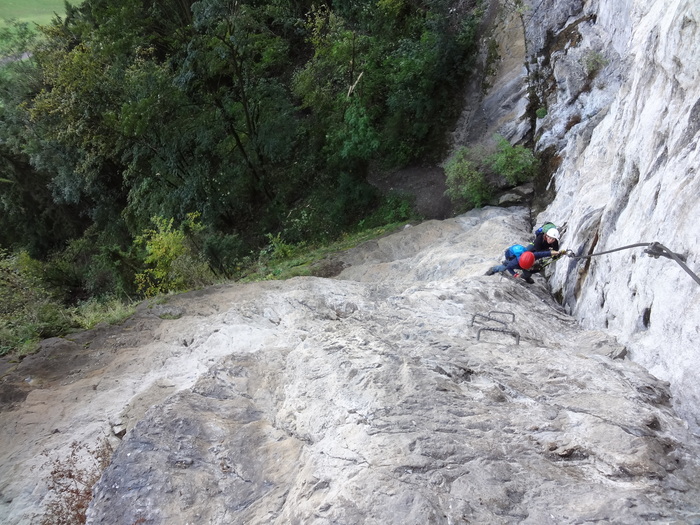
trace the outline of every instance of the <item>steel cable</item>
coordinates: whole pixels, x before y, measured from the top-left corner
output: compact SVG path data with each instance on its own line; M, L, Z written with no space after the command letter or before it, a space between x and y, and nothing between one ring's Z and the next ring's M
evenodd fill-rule
M661 256L669 258L676 262L700 285L700 279L685 263L686 257L682 254L678 254L671 251L666 247L657 242L651 242L649 243L637 243L601 252L585 255L576 255L570 250L566 250L566 255L571 258L576 259L584 259L611 253L637 247L650 247L644 252L655 258Z

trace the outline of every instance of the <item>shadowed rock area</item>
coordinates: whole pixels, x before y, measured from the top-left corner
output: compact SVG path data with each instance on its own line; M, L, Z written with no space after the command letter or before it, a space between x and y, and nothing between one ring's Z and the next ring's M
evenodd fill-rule
M29 523L46 492L38 454L45 448L65 453L71 438L89 443L123 428L127 431L96 488L87 522L116 524L255 523L557 523L674 521L686 524L700 520L698 443L670 406L668 386L632 362L614 357L624 355L624 348L603 332L584 330L549 297L541 278L532 286L483 273L513 236L528 237L527 210L489 208L444 221L429 221L359 247L343 255L347 268L335 279L309 278L219 287L171 298L167 304L145 308L122 330L81 334L74 344L86 349L82 357L59 356L64 377L39 377L50 356L24 361L12 374L32 387L25 399L0 412L2 448L2 522ZM18 475L36 465L33 478Z

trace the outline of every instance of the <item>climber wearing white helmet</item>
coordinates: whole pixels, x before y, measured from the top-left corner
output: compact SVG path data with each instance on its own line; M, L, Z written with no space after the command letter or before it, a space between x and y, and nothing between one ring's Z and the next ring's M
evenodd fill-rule
M526 247L528 251L559 250L559 245L560 233L556 226L551 222L546 223L535 232L535 240Z
M548 222L536 230L534 242L527 244L526 251L537 252L549 251L557 255L564 252L560 247L559 243L560 235L559 231L554 223ZM529 269L522 272L522 278L529 283L533 283L531 275L538 272L542 269L540 265L536 265L533 269Z

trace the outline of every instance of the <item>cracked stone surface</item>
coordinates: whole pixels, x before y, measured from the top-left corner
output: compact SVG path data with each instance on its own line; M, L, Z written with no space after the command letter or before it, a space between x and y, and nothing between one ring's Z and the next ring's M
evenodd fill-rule
M344 253L345 270L335 279L310 278L217 287L169 298L168 304L142 308L127 325L78 334L74 340L48 341L44 350L6 375L3 390L12 380L29 386L24 400L7 403L0 414L2 523L30 523L48 500L44 451L68 455L72 440L94 445L106 434L118 447L96 487L87 522L116 524L255 523L556 523L606 521L631 524L655 520L689 522L700 520L698 442L671 407L669 386L632 361L616 358L625 348L605 332L584 329L551 298L540 275L533 286L508 278L482 275L514 235L528 235L527 209L488 208L443 221L427 221Z

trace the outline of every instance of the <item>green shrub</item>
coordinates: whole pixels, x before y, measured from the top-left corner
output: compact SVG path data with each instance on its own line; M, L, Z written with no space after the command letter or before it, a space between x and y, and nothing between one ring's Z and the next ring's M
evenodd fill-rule
M56 300L67 306L74 306L91 298L116 297L127 300L135 293L134 276L139 270L139 260L136 254L125 251L108 235L96 233L95 228L90 228L82 237L72 240L62 251L53 253L47 261L41 265L41 280Z
M497 135L497 152L492 155L488 158L488 162L494 171L505 178L510 184L514 185L532 180L536 174L539 166L538 160L531 150L519 145L513 146L502 136Z
M309 239L316 239L328 237L328 225L327 214L323 212L322 198L318 195L313 195L309 198L305 199L296 206L290 210L286 218L282 235L285 240L290 243L299 243Z
M282 240L281 233L276 235L268 234L266 236L270 244L260 252L264 256L268 256L273 260L283 260L292 257L298 249L298 247L292 244L287 243Z
M447 189L445 193L457 205L464 203L472 207L480 207L487 203L491 196L492 192L490 185L487 182L484 174L473 160L470 159L470 151L466 148L462 147L456 151L454 155L449 159L445 166L446 181Z
M51 337L62 336L72 331L92 328L101 321L112 324L120 322L133 313L134 308L132 302L125 302L114 296L107 296L100 298L92 298L75 306L65 305L55 291L55 283L48 283L44 278L48 276L53 279L58 272L52 261L44 263L31 259L25 251L10 255L5 252L0 252L0 355L12 352L16 352L22 355L33 352L39 340Z
M606 66L609 62L601 53L593 50L589 50L582 60L585 73L588 78L591 79L601 70Z
M173 226L173 219L165 219L157 216L152 219L155 229L149 229L135 239L135 245L144 247L146 252L144 263L151 266L136 275L136 284L139 291L148 297L164 293L180 291L213 283L215 279L203 256L196 252L188 239L188 235L192 236L202 231L204 227L198 222L199 214L192 212L177 230Z
M78 325L81 329L91 329L100 323L119 324L134 313L135 309L134 303L124 301L116 297L105 297L100 299L94 298L79 304L73 311L73 315L74 323Z
M343 172L338 179L338 185L334 193L334 198L329 204L328 212L331 223L335 225L331 235L335 236L356 224L359 217L374 209L380 198L378 190L369 184L362 178L357 178Z
M212 284L216 282L216 278L203 255L199 253L195 253L188 249L188 251L178 257L172 262L170 270L171 275L174 281L183 283L182 288L173 289L167 291L176 291L201 288Z
M540 119L545 118L548 113L547 109L543 107L536 109L536 115L538 119Z
M218 274L230 279L240 270L241 262L250 251L246 244L238 234L231 234L215 233L205 237L203 244L203 250L204 256L212 269Z
M0 251L0 355L17 350L24 354L30 352L39 339L63 334L73 326L69 310L65 309L52 295L41 280L42 264L30 258L25 251L12 255Z
M385 196L381 201L380 205L369 215L358 223L358 229L361 230L385 226L392 224L404 222L411 220L416 220L420 219L414 208L414 199L409 195L396 192L392 192Z
M85 274L85 288L89 298L108 296L113 296L124 298L130 297L133 291L133 284L136 272L128 254L124 254L119 250L110 250L105 246L101 253L92 258L92 264Z

